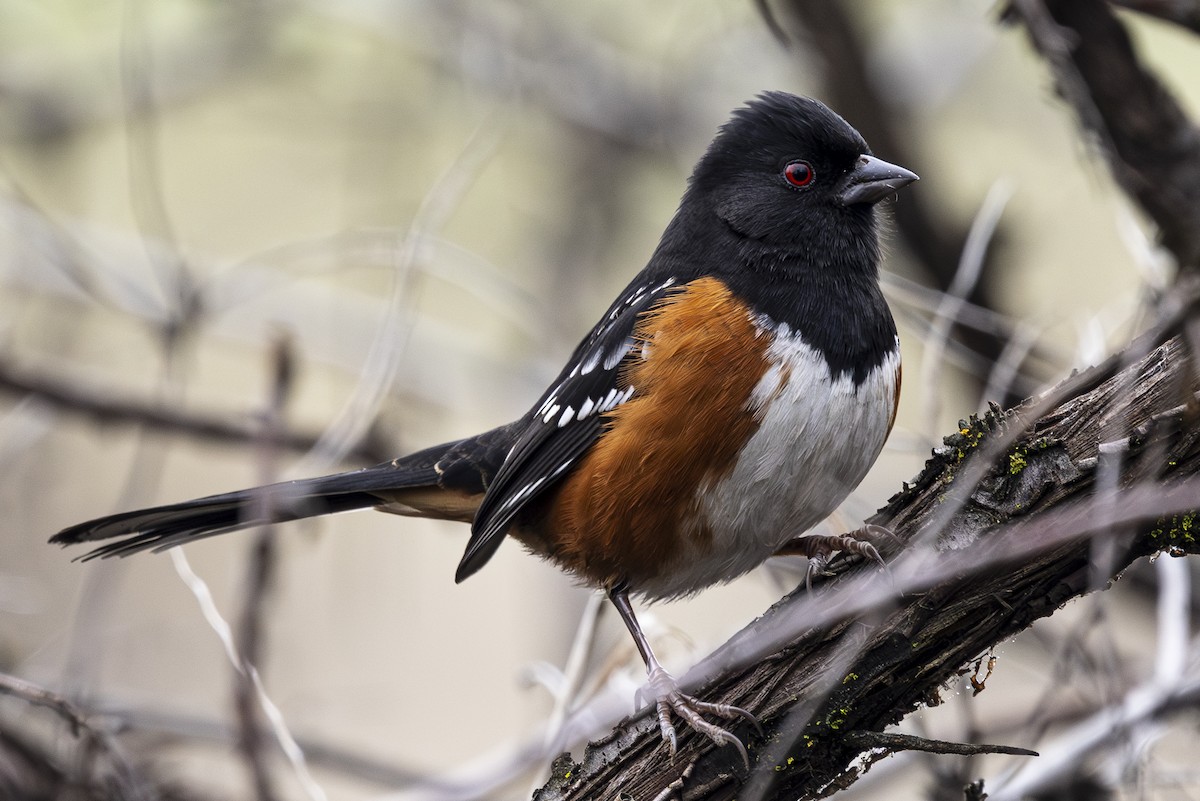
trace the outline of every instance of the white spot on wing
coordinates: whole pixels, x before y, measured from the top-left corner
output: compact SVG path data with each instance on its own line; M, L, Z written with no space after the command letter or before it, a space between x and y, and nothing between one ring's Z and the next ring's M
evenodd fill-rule
M592 372L599 364L603 356L603 352L600 348L596 348L589 354L579 369L580 375L586 375Z
M595 404L592 398L586 398L583 403L582 403L576 419L583 420L590 414L593 409Z
M567 406L563 412L558 424L559 429L567 425L574 419L575 409L571 406Z
M501 507L501 511L507 511L520 503L530 496L533 492L545 482L546 478L540 478L524 486L503 503Z
M607 353L604 359L603 366L605 370L611 370L617 367L626 354L632 349L634 342L633 337L627 337L619 347L613 349Z
M534 416L539 416L545 413L553 405L557 402L557 394L563 385L560 384L554 388L554 390L550 392L546 399L538 409Z

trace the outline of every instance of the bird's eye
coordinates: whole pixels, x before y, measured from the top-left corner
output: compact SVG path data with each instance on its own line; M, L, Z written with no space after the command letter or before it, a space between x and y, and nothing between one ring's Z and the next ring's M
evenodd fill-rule
M804 187L811 183L815 176L814 171L808 163L803 161L794 161L787 164L783 170L783 176L788 183L795 187Z

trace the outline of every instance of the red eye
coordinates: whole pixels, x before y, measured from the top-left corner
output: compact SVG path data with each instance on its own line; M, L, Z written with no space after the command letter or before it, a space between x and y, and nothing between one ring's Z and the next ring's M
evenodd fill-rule
M811 167L807 162L801 161L794 161L786 165L783 171L783 175L789 184L795 187L803 187L811 183L815 175Z

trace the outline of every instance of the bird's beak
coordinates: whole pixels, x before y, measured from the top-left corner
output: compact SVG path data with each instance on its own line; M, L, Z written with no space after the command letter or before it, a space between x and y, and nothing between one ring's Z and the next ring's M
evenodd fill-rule
M869 155L861 155L853 170L841 178L835 187L834 198L842 206L861 204L874 204L907 185L920 179L916 174L904 168Z

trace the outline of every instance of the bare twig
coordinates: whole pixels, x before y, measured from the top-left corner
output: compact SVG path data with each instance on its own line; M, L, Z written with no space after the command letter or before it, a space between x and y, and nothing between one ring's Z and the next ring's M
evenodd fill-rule
M163 404L127 397L120 397L110 389L97 387L78 377L62 377L17 366L8 359L0 357L0 391L12 394L32 396L58 409L81 415L99 424L138 425L150 429L220 444L252 446L259 435L255 424L227 419L214 415L179 410L178 404ZM375 464L394 457L394 448L383 442L376 432L369 430L345 458L360 464ZM278 437L278 447L293 452L306 452L312 449L320 437L316 434L282 430Z
M70 725L72 733L76 736L89 726L86 714L65 698L35 684L7 674L0 674L0 693L20 698L26 702L52 710Z
M106 782L114 796L133 801L147 801L159 795L152 791L146 777L131 764L110 732L93 724L88 714L81 708L57 693L22 679L6 674L0 674L0 693L12 696L31 704L51 710L69 725L73 736L81 740L81 760L76 769L80 773L72 778L77 782L89 784L96 780L90 775L84 775L85 771L98 776L109 774ZM100 757L106 764L107 770L91 764Z
M984 744L961 743L925 738L907 734L866 731L847 732L845 736L848 743L863 750L881 749L889 753L910 750L939 754L965 755L998 754L1022 756L1038 756L1037 752L1029 749L1011 746Z
M931 326L922 363L923 367L922 386L924 405L923 416L929 429L925 432L932 440L941 411L943 355L956 319L960 316L967 297L973 292L981 276L991 240L1014 189L1010 182L1002 180L993 184L973 220L955 274L943 296ZM1008 352L1010 348L1006 347L997 355L997 361Z
M273 526L265 525L256 530L252 541L237 641L241 664L234 677L234 707L239 726L239 748L250 775L259 801L272 801L277 797L265 754L253 676L263 657L263 619L265 600L270 587L275 565L275 532ZM290 343L282 334L274 341L270 398L264 414L259 446L259 483L267 487L277 481L278 436L283 427L283 412L292 383L294 368ZM273 498L269 489L257 493L254 503L259 507L253 514L256 518L268 520L273 518Z
M1195 0L1110 0L1113 4L1184 27L1196 33L1200 33L1200 3Z
M173 566L182 581L195 598L202 615L218 638L230 663L240 670L244 665L252 680L257 700L265 713L276 740L294 766L301 784L312 801L326 801L327 795L309 774L303 753L289 729L280 711L267 694L257 671L253 665L247 665L238 652L233 631L218 609L206 582L192 570L182 547L167 550Z

